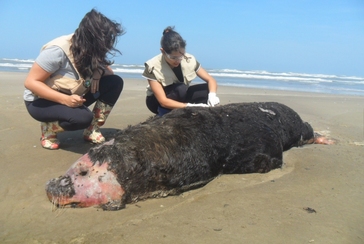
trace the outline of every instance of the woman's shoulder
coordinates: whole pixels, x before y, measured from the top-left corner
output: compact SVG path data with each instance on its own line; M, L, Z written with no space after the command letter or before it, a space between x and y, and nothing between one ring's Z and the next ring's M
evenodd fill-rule
M192 59L190 60L196 61L196 60L195 56L189 53L185 53L184 56L188 59Z
M37 58L37 60L40 59L48 59L55 60L64 59L66 55L65 54L63 50L58 46L50 46L42 50Z
M155 66L156 67L160 67L162 62L162 54L158 54L160 55L157 55L145 62L145 70L146 70L150 73L151 73Z
M62 48L64 47L68 48L71 43L71 40L74 34L73 33L71 34L60 36L58 37L53 39L44 45L43 45L42 49L44 49L50 46L58 46Z
M41 52L36 59L35 62L48 72L52 73L54 72L61 67L63 63L67 62L67 58L65 54L61 48L57 46L51 46L47 48L41 51Z
M185 57L183 62L180 62L184 65L190 66L195 68L196 72L198 70L198 66L200 65L199 63L193 55L188 53L185 53L184 55Z

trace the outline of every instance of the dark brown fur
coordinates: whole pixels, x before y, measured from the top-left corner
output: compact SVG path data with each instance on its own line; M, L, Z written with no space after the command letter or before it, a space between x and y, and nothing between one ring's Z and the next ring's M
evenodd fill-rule
M109 162L109 170L116 173L118 181L126 192L123 200L123 204L150 197L155 197L178 193L205 184L220 174L264 173L282 166L282 152L296 146L301 146L314 137L313 128L307 123L303 122L298 114L287 106L273 102L268 103L250 103L232 104L209 108L193 108L177 109L162 117L157 117L140 124L127 128L116 135L113 144L106 144L90 149L89 154L92 162Z

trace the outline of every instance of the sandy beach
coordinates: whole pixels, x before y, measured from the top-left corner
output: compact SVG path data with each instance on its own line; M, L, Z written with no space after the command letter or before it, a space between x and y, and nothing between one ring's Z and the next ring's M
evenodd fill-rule
M0 243L221 243L364 243L364 97L229 87L219 86L218 93L221 103L271 101L281 102L292 108L317 131L325 133L339 142L335 145L306 145L300 148L294 148L284 153L284 164L282 168L263 174L225 175L218 177L204 187L176 196L158 199L152 199L128 205L122 210L109 212L94 208L72 209L54 209L45 193L45 185L48 180L63 175L71 165L92 146L82 140L82 131L64 132L58 135L63 145L59 151L44 150L40 145L40 125L26 111L22 97L26 73L0 72L0 108L2 112L0 123L0 162L2 169L0 173ZM124 91L102 130L107 139L117 130L142 122L152 115L145 105L145 80L125 79Z

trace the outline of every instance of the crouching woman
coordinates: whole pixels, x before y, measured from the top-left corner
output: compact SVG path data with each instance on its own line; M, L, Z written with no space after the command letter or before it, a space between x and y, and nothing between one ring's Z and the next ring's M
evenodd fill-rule
M44 149L57 149L61 146L56 134L65 131L71 131L84 129L83 136L85 140L94 143L99 143L106 141L99 129L105 122L123 89L123 82L122 78L114 74L110 67L112 62L107 58L107 54L113 54L118 51L115 47L118 37L124 33L120 24L112 21L96 10L93 9L84 16L74 33L57 38L44 45L30 70L25 82L24 100L29 114L36 120L41 122L41 144ZM95 103L92 111L87 107Z

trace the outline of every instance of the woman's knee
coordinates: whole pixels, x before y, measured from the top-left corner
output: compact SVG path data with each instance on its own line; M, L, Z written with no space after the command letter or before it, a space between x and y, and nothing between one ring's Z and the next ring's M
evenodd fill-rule
M186 84L182 83L177 83L165 88L165 92L167 97L176 101L183 102L185 102L186 95L188 88L188 87Z
M72 131L76 130L85 129L90 126L94 116L92 112L90 111L82 111L84 112L79 112L78 114L73 116L67 120L62 121L61 119L59 122L60 126L66 130L68 131Z
M154 95L150 95L152 96L147 96L146 99L146 105L147 107L152 113L157 114L158 112L159 103L155 97Z
M123 79L120 76L116 75L109 75L111 76L107 76L103 77L99 84L100 88L100 94L101 92L99 99L108 104L112 106L115 104L119 97L123 89L124 83Z
M77 117L77 124L79 124L79 126L83 128L87 128L91 123L94 117L94 113L89 111L90 112L84 113L80 116Z
M121 93L123 89L124 83L123 79L120 76L116 75L109 75L111 76L106 76L102 79L107 82L104 82L104 84L108 85L109 90L111 90L115 91L115 92L120 94Z
M206 103L208 98L209 88L208 90L208 85L207 83L203 83L201 84L197 84L189 87L187 91L186 98L186 102L199 103Z

